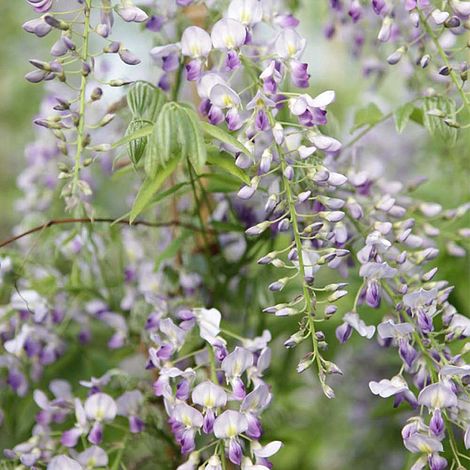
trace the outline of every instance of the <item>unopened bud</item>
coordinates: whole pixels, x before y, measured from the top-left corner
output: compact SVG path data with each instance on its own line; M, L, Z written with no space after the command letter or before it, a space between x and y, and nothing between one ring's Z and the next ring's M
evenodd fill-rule
M326 383L322 383L322 388L323 392L328 399L332 399L335 398L335 394L333 389L328 385Z
M338 290L329 296L327 299L328 302L334 302L340 299L348 294L348 291L344 290Z
M454 28L459 27L461 23L460 19L456 16L452 16L446 20L444 24L446 28Z
M258 235L264 232L271 224L269 221L264 221L252 227L248 228L245 232L247 235L254 236Z
M43 17L43 18L46 23L50 26L54 28L66 31L70 29L70 25L64 21L60 20L49 14L48 14Z
M304 334L303 332L299 331L297 332L291 336L284 342L284 346L288 349L294 348L296 346L301 343L305 339Z
M308 353L298 364L296 369L299 374L303 372L308 369L311 365L314 359L314 357L313 353Z
M406 48L404 47L400 47L390 55L388 56L387 61L390 65L394 65L398 63L401 59L403 55L406 51Z
M443 66L439 68L438 73L443 76L448 76L450 73L452 69L450 67L446 66Z
M116 87L124 86L129 84L132 82L129 80L125 80L115 79L108 82L109 86Z
M96 101L100 99L102 99L101 98L103 94L103 90L100 88L98 87L94 89L91 94L91 99L92 101Z
M285 286L289 279L289 278L285 277L287 278L282 278L276 281L275 281L269 285L269 289L274 292L278 292L282 290Z

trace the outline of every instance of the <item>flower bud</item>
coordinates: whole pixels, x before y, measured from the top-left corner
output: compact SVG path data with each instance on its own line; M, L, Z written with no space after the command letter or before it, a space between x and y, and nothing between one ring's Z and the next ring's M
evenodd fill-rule
M299 331L297 332L291 336L284 342L284 346L288 349L292 349L293 348L299 344L305 339L303 331Z
M312 352L310 352L299 362L296 369L299 374L303 372L309 368L313 362L314 358L314 356Z
M406 51L406 48L404 47L400 47L390 55L387 57L387 61L390 65L394 65L398 63L401 59L403 55Z
M46 14L43 18L46 23L50 26L54 28L66 31L70 29L70 25L64 21L60 20L49 14Z
M269 285L269 289L274 292L278 292L282 290L285 286L289 279L290 278L285 277L273 282Z

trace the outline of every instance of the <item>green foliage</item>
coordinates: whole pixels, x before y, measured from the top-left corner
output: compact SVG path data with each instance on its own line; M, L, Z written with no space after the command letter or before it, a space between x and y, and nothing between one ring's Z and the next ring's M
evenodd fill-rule
M134 140L146 137L150 135L154 129L154 125L148 124L138 129L133 132L127 132L125 136L121 139L112 144L112 149L128 144Z
M148 141L148 137L145 136L131 140L128 144L128 150L129 156L134 166L136 166L144 154ZM126 136L130 136L134 135L149 125L145 121L141 120L132 120L129 125L126 131Z
M216 126L210 124L206 122L199 122L200 126L204 133L213 138L227 145L248 156L252 156L251 155L247 148L239 141L230 134L222 129Z
M408 123L415 108L414 103L407 103L397 109L394 113L394 117L396 128L398 133L402 133Z
M208 156L207 160L210 165L216 166L226 171L237 178L241 181L246 184L250 184L250 180L246 173L236 166L233 157L216 149L211 149Z
M132 223L143 210L146 209L155 194L165 181L175 170L179 162L179 158L176 157L168 162L166 166L161 168L159 172L153 177L147 176L137 195L130 213L130 222Z
M352 132L361 128L365 126L372 126L376 124L383 118L383 114L380 110L374 103L371 103L366 106L358 110L355 115L354 120L354 125L352 129Z
M206 148L200 127L198 118L194 111L186 107L171 102L165 104L162 108L149 139L148 148L144 164L145 172L150 178L156 175L158 168L164 167L172 157L180 159L189 159L195 169L199 169L205 164L207 156Z
M451 126L454 123L456 114L455 103L452 99L441 96L434 96L432 97L426 97L424 101L423 108L424 111L423 120L425 127L431 135L436 135L447 144L453 146L457 142L458 133L456 128Z
M137 81L130 89L127 98L128 105L134 119L139 119L155 123L162 108L162 107L166 101L166 97L160 89L145 81Z

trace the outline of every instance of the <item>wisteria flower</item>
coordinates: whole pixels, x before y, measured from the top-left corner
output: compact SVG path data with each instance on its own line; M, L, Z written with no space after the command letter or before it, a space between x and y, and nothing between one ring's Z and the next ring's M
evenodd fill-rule
M248 422L244 415L234 410L226 410L215 420L214 427L214 433L217 438L228 440L228 450L229 460L236 465L240 465L243 455L243 451L241 446L237 437L248 429Z

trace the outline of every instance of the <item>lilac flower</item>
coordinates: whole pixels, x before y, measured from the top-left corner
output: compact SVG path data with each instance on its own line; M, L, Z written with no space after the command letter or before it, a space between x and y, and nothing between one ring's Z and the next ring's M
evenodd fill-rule
M397 406L404 400L408 401L414 409L417 405L417 401L413 393L409 390L408 385L402 376L396 375L391 380L383 379L379 382L373 381L369 382L369 388L374 395L378 395L383 398L387 398L391 396L395 396L395 406Z
M89 426L85 410L80 400L75 398L75 414L76 422L75 426L71 429L63 432L61 438L61 444L66 447L75 447L77 444L80 437L88 432Z
M65 455L58 455L53 457L47 466L47 470L84 470L81 464L75 460Z
M305 48L306 42L305 38L303 38L293 29L285 29L280 32L275 41L274 48L275 53L282 59L289 60L294 59L298 59L302 53Z
M259 439L262 434L262 430L261 423L258 416L269 404L272 396L267 385L263 383L258 384L254 390L245 396L240 407L240 411L245 415L248 423L248 427L246 431L247 436L254 439Z
M332 91L326 91L312 99L310 95L304 94L290 100L289 103L289 108L292 113L293 114L298 117L300 123L305 126L324 125L326 124L326 112L325 108L335 100L335 93Z
M259 0L232 0L229 5L227 13L227 18L231 18L236 20L246 26L252 26L258 23L262 20L263 15L263 11L262 2Z
M178 425L173 427L173 431L179 444L180 444L182 453L185 454L192 452L195 448L195 432L202 427L204 419L202 414L194 408L184 403L180 403L175 406L171 416Z
M264 466L267 468L271 468L272 464L268 460L269 457L271 457L279 451L283 445L281 441L273 441L263 446L261 446L258 441L254 441L251 445L252 451L256 459L256 464L259 465ZM258 470L255 465L252 470Z
M366 287L364 293L365 300L368 305L373 308L377 308L380 306L381 298L381 289L379 281L380 279L393 277L397 274L397 270L389 266L386 262L380 263L369 262L361 266L359 274L366 279Z
M139 22L139 23L147 21L148 15L141 9L137 7L133 4L132 0L121 0L121 4L117 7L116 11L123 20L127 22Z
M401 323L395 324L392 320L388 320L383 322L378 325L377 330L379 335L382 339L386 339L390 338L399 339L408 337L415 329L414 326L408 323Z
M216 409L219 408L224 407L227 401L227 395L223 388L209 381L205 381L196 386L193 390L191 395L193 403L201 406L204 408L203 415L204 413L203 429L205 433L211 433L213 429L216 413Z
M180 49L177 44L169 44L162 46L154 47L150 52L151 56L159 67L165 72L170 72L174 71L178 68L179 62L179 55Z
M122 395L116 400L117 412L118 415L128 417L129 421L129 428L131 433L138 433L143 431L144 427L144 423L140 417L138 416L140 407L143 404L144 398L142 394L139 390L134 390L132 391L126 392Z
M404 438L404 445L410 452L415 453L422 453L429 454L435 452L442 452L443 448L442 443L435 437L420 433L421 432L415 432L410 435Z
M96 446L91 446L79 454L77 457L78 462L83 465L87 469L105 467L108 465L108 456L104 449L100 447Z
M211 36L213 47L217 49L228 50L238 49L245 43L246 35L246 29L239 21L228 18L224 18L215 23L212 29Z
M38 37L43 37L47 35L52 29L52 28L49 24L45 22L43 18L37 18L26 22L23 25L23 29L28 32L34 34Z
M237 436L245 432L248 428L248 422L244 415L234 410L226 410L215 420L214 427L214 434L217 438L228 440L228 450L229 460L236 465L240 465L242 460L243 451L238 439Z
M227 381L232 385L233 395L236 400L242 400L246 395L245 387L240 377L253 363L253 356L251 352L243 348L236 347L234 351L224 358L221 365L222 370L226 373Z
M344 315L343 320L343 324L337 328L336 335L339 341L343 343L349 338L353 329L357 331L361 336L371 339L375 332L375 326L367 326L360 318L358 314L353 312L349 312Z
M420 405L424 405L430 409L439 409L457 406L457 397L450 387L446 384L442 382L429 385L423 389L420 393L418 397L418 401Z
M27 3L32 6L35 10L36 11L40 13L44 13L50 10L52 6L53 2L53 0L27 0Z
M188 80L197 80L200 78L202 71L202 62L209 54L212 48L212 43L211 38L207 32L196 26L192 26L185 29L181 39L181 44L182 54L191 58L192 60L186 65L186 71Z
M117 406L115 401L108 395L104 393L97 393L92 395L85 401L84 408L87 418L94 421L92 428L88 437L88 440L93 444L97 445L102 441L103 427L103 422L115 420L114 419L117 413Z
M209 344L213 344L221 330L220 331L221 312L214 308L209 309L201 308L199 309L194 309L193 312L195 316L200 329L200 334L201 338L208 342Z

